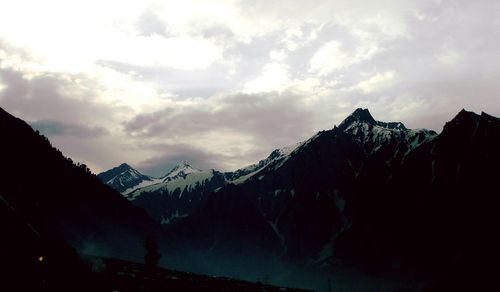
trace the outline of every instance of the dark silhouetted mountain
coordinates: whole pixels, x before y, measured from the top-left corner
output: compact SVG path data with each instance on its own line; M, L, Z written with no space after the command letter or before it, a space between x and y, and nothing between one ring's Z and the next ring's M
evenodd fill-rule
M147 233L156 232L154 223L143 210L135 207L118 193L100 182L84 165L75 166L71 160L64 157L61 152L53 148L47 139L33 131L29 125L0 109L0 133L2 140L0 147L0 176L2 188L0 191L3 199L10 205L23 220L37 225L39 229L46 229L60 236L79 252L135 259L140 259L143 255L142 244Z
M496 249L493 230L498 229L499 216L495 209L497 199L500 156L500 120L485 113L480 115L462 110L456 117L445 125L440 135L417 148L408 155L400 167L388 177L387 182L379 187L376 196L372 196L373 188L368 185L370 181L366 179L359 181L355 198L349 206L352 228L340 239L336 250L337 254L346 254L360 262L383 263L397 262L401 267L414 267L436 280L429 288L439 291L491 290L493 277L490 258Z
M12 206L4 197L0 195L0 229L2 233L2 239L0 245L0 270L1 276L0 289L6 291L105 291L98 280L90 271L74 250L57 235L42 225L35 222L30 222Z

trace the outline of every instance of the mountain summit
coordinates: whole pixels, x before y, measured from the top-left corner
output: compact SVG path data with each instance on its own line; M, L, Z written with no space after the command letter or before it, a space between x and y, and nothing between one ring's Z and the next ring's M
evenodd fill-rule
M202 171L191 166L188 162L184 161L182 161L175 166L163 177L164 181L173 179L174 178L178 176L184 177L189 174L198 172Z
M407 129L402 122L386 122L376 121L371 114L368 109L358 108L339 125L339 128L345 129L354 124L359 123L363 123L375 126L383 127L389 129L394 129L405 130Z
M110 186L116 190L123 193L132 188L137 186L145 181L152 181L153 178L143 174L136 170L126 163L122 163L122 164L107 171L100 173L97 177L104 183Z
M354 122L364 122L370 124L375 124L377 123L371 114L368 109L366 109L358 108L342 122L339 126L344 125L352 124Z

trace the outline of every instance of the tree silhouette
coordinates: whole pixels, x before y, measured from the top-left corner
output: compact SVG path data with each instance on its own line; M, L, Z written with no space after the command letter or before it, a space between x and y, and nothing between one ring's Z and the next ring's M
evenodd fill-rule
M154 270L157 266L158 262L162 255L158 251L158 246L156 242L154 237L152 235L148 235L144 243L144 246L146 250L146 254L144 258L145 269L150 271Z

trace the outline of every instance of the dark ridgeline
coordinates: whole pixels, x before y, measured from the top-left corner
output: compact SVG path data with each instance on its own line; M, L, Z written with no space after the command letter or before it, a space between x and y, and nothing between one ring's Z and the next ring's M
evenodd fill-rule
M102 252L125 256L133 256L135 248L137 259L142 258L142 244L147 233L155 232L153 222L144 211L133 206L117 192L104 185L82 164L74 165L72 161L64 157L57 149L53 148L47 138L34 132L29 125L0 109L0 133L2 137L0 153L1 159L0 176L2 183L1 194L21 217L34 224L53 227L66 240L80 251L97 253Z
M48 140L34 131L25 122L12 116L0 108L0 196L2 236L1 245L1 275L3 287L11 286L9 291L73 291L100 291L97 287L89 288L92 284L91 276L69 243L80 252L114 255L126 258L141 258L143 254L142 244L145 238L145 234L157 231L157 227L144 211L133 206L118 193L103 184L90 173L85 165L76 165L51 146Z

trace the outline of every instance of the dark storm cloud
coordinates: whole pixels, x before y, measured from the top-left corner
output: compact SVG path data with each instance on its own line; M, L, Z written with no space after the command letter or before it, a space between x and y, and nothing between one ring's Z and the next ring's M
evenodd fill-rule
M29 122L33 129L39 130L43 134L47 136L75 136L83 138L90 138L97 137L108 134L109 131L102 127L94 127L86 125L80 124L71 124L53 120L41 120L37 121Z
M279 93L267 93L265 94L236 94L223 97L217 103L215 107L209 103L195 107L183 108L168 108L152 113L139 115L124 124L125 131L134 137L166 137L173 138L184 136L198 135L208 132L216 132L222 130L232 130L239 133L244 133L256 138L258 142L274 145L293 142L291 140L311 131L310 127L313 115L309 109L300 105L301 97L290 94L285 97Z

